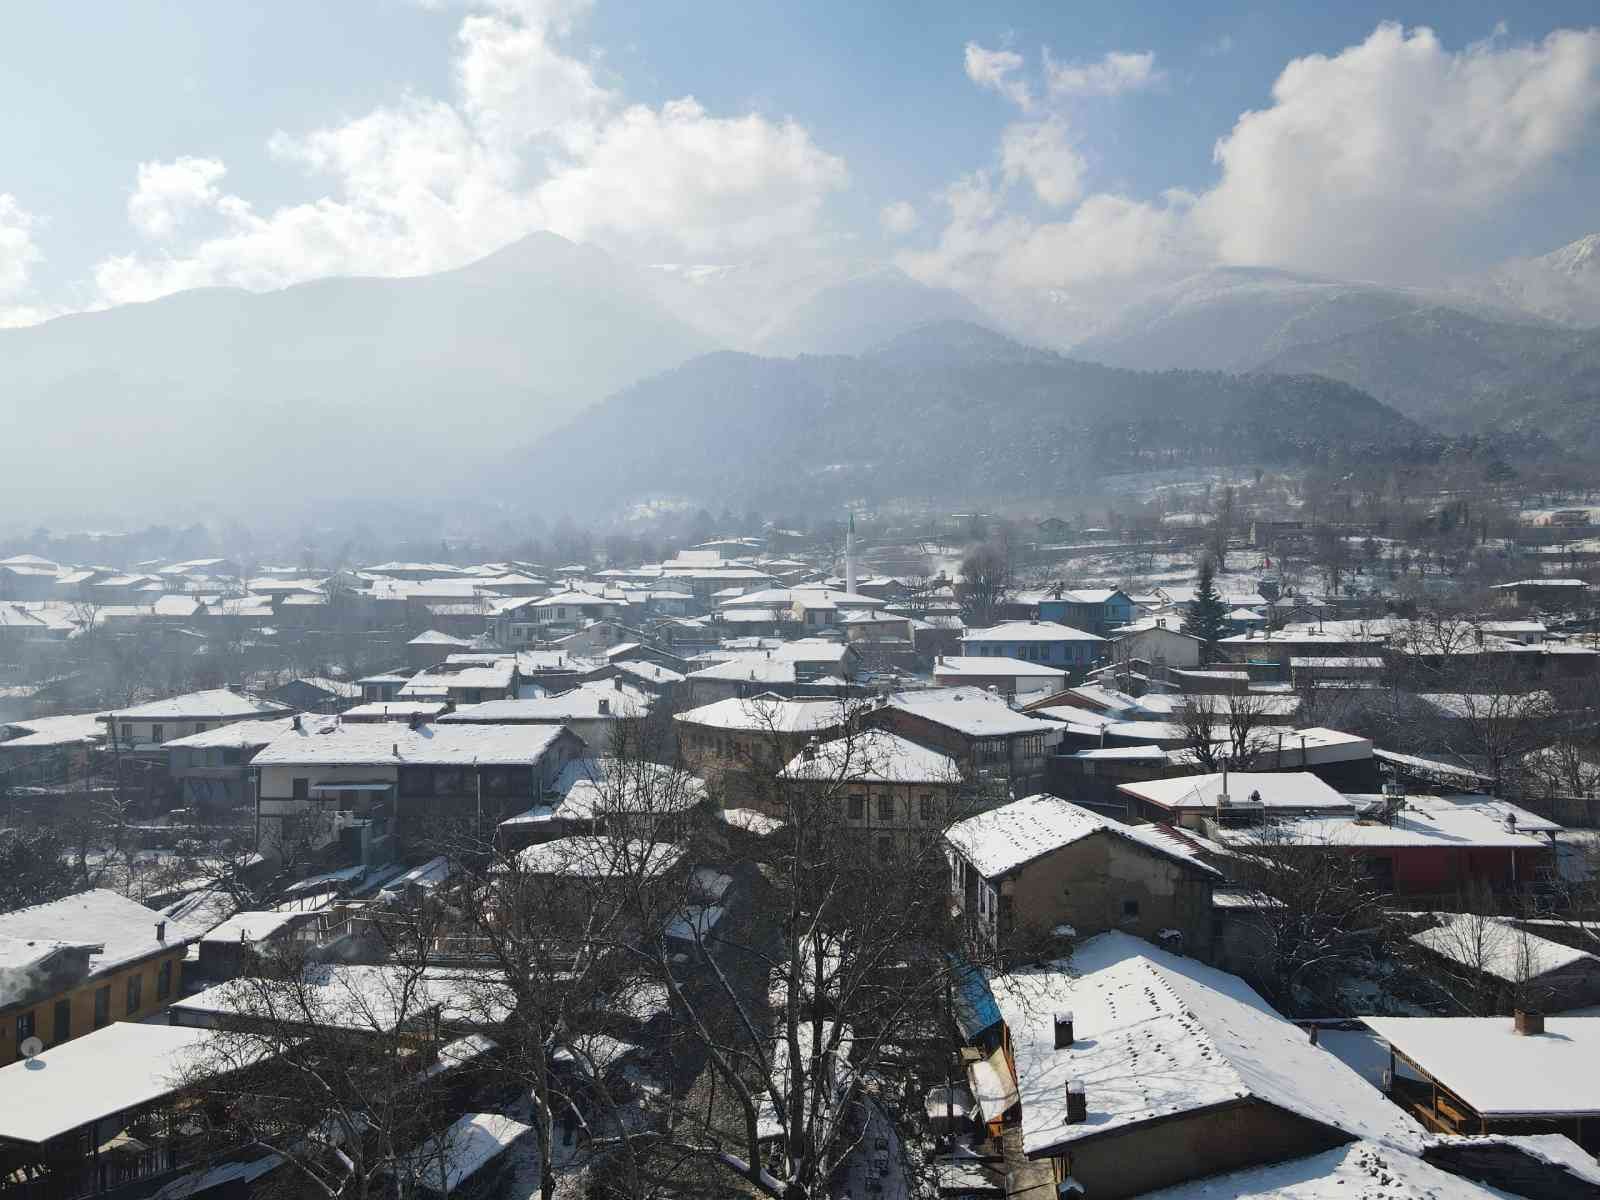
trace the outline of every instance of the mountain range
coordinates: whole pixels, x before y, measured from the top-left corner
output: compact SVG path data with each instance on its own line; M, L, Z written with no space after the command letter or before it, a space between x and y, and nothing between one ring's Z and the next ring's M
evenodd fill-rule
M15 434L0 501L11 523L41 519L118 522L129 511L171 517L201 509L242 517L363 497L428 496L507 471L507 448L535 447L517 469L543 476L547 454L644 396L668 407L687 403L681 388L704 385L715 420L679 413L687 429L738 425L732 393L742 387L815 467L866 474L868 460L843 434L793 428L790 410L827 423L832 407L934 429L926 448L959 451L972 430L1024 422L1010 449L997 431L976 476L962 456L951 478L991 487L1010 469L1030 488L1067 463L1034 446L1031 429L1102 431L1118 415L1199 435L1289 398L1348 407L1359 427L1406 440L1430 430L1548 432L1566 447L1600 450L1600 234L1437 291L1406 290L1263 269L1215 268L1163 285L1117 313L1019 320L1031 298L1000 314L885 263L817 252L714 265L635 265L549 234L535 234L460 269L423 277L329 279L265 294L212 288L0 332L0 417ZM1265 432L1249 444L1291 457L1305 453ZM1322 376L1343 388L1257 380L1253 376ZM1179 380L1100 373L1105 367L1180 372ZM884 387L881 406L851 401ZM995 381L985 389L970 375L987 369ZM925 460L903 482L927 478ZM1103 465L1075 458L1074 471Z

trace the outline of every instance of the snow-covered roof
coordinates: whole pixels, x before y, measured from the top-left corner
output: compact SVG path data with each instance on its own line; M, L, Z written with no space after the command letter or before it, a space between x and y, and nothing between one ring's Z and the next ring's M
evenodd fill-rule
M899 783L930 783L953 784L961 780L960 765L951 757L885 730L871 729L851 738L839 738L820 743L796 756L787 764L782 773L786 778L830 782Z
M516 1141L532 1131L533 1127L496 1113L476 1113L462 1116L441 1134L428 1140L411 1155L408 1161L410 1173L416 1187L437 1194L450 1195L512 1146Z
M754 809L744 808L721 809L720 818L731 827L761 837L765 837L782 829L785 822Z
M246 943L267 940L296 921L297 914L290 912L266 911L247 911L237 913L203 935L202 942L221 943Z
M1037 620L1007 622L988 628L971 630L961 639L963 643L972 642L984 643L997 642L1011 643L1034 642L1083 642L1098 643L1106 641L1098 635L1053 621Z
M565 765L554 788L563 797L552 814L565 819L586 820L608 812L636 812L661 814L692 809L706 798L706 784L696 776L665 764L600 757L573 760Z
M1264 836L1254 829L1223 830L1217 836L1231 844L1247 843L1265 837L1276 843L1287 840L1297 844L1363 847L1415 847L1541 850L1548 845L1542 838L1510 828L1490 810L1472 804L1458 805L1443 797L1407 796L1403 808L1390 820L1358 820L1348 816L1307 817L1279 822ZM1385 798L1381 795L1352 794L1344 798L1355 805L1380 804ZM1232 788L1230 776L1230 790L1236 802L1241 794Z
M185 1066L195 1061L201 1045L215 1035L212 1030L168 1025L118 1022L50 1048L37 1059L43 1069L20 1060L0 1069L0 1093L7 1101L0 1105L0 1139L38 1144L105 1117L157 1100L179 1089Z
M163 950L176 948L199 938L203 931L169 918L107 889L94 889L0 914L0 936L21 939L45 939L69 943L102 945L102 949L90 957L90 970L97 973L114 969ZM164 938L157 938L157 923L164 923Z
M948 687L895 693L886 700L889 706L972 737L996 737L1038 733L1053 741L1060 735L1060 724L1015 711L1000 697L977 687Z
M161 721L170 720L226 720L249 719L290 713L292 709L287 705L246 695L227 688L219 688L191 693L115 710L113 714L117 720Z
M1437 913L1435 926L1412 935L1410 940L1419 946L1468 968L1513 983L1533 981L1545 975L1581 964L1600 966L1600 957L1521 929L1506 918L1458 913Z
M82 714L0 722L0 728L23 731L18 736L0 741L0 745L8 749L29 749L61 746L100 740L104 734L103 723L104 713Z
M1359 1140L1321 1153L1202 1178L1145 1193L1142 1200L1506 1200L1507 1194L1447 1172L1415 1156L1379 1143Z
M290 731L263 748L254 761L257 766L290 765L394 765L403 764L460 765L530 765L536 763L566 731L559 725L424 725L415 729L396 723L375 723L343 723L316 732L308 725L300 731Z
M1065 679L1067 671L1041 664L1000 656L940 656L933 667L933 676L1009 676L1057 679Z
M435 630L428 630L411 639L407 644L416 646L437 645L466 648L473 644L470 640L457 637Z
M598 878L637 873L653 876L670 871L683 857L684 848L668 843L652 843L634 839L621 839L604 836L573 836L529 846L519 854L521 869L532 874Z
M1600 1021L1587 1017L1546 1017L1544 1035L1517 1035L1511 1017L1366 1017L1361 1019L1397 1051L1469 1104L1481 1116L1492 1118L1578 1117L1600 1115Z
M1229 772L1226 777L1227 794L1235 805L1259 803L1269 809L1353 811L1354 802L1336 791L1316 775L1308 772ZM1154 803L1168 809L1214 808L1223 789L1224 777L1221 772L1121 784L1118 790L1136 798Z
M216 748L246 749L263 747L292 730L295 717L290 717L236 722L164 742L163 748L207 749ZM333 726L336 720L330 716L302 715L299 719L306 728L314 731Z
M1011 1034L1021 1101L1023 1148L1028 1157L1040 1157L1062 1146L1147 1122L1254 1098L1336 1130L1416 1152L1422 1147L1423 1131L1378 1091L1280 1015L1241 978L1164 951L1131 935L1113 930L1078 944L1071 960L996 977L990 985ZM1085 1084L1088 1114L1084 1122L1067 1122L1065 1084L1075 1077ZM1056 1050L1053 1015L1062 1010L1074 1013L1075 1045Z
M273 1018L287 1023L384 1033L438 1011L451 1020L463 1020L480 1015L481 1002L492 1001L467 973L439 968L425 970L419 977L402 966L316 963L305 967L301 982L282 980L237 979L221 983L174 1002L171 1009L200 1018L239 1015Z
M566 721L648 716L654 698L650 694L630 685L617 686L618 681L608 679L584 683L563 693L530 698L507 699L462 706L439 717L441 724L503 723L557 723Z
M1003 875L1058 849L1099 833L1121 837L1161 856L1215 877L1218 873L1175 838L1162 835L1157 827L1146 825L1125 825L1055 796L1039 793L954 823L944 837L987 879Z
M841 726L851 713L851 706L829 697L788 699L774 696L760 696L745 698L729 698L676 714L673 719L684 723L728 730L783 733L818 732Z

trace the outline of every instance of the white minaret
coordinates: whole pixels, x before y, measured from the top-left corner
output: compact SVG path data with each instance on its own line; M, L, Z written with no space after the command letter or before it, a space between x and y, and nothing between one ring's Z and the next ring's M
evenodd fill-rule
M854 542L854 520L852 511L849 516L847 531L845 558L846 584L846 593L854 596L857 592L857 571Z

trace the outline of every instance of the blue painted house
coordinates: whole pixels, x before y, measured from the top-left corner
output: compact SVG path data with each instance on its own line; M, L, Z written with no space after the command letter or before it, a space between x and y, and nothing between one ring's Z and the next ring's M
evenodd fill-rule
M1084 630L1048 620L1006 622L988 629L969 630L961 639L963 654L971 656L996 656L1043 664L1071 671L1080 671L1101 660L1108 644L1104 638Z
M1069 590L1058 588L1038 602L1038 619L1058 623L1103 636L1109 631L1134 620L1135 605L1131 597L1119 589L1079 589Z

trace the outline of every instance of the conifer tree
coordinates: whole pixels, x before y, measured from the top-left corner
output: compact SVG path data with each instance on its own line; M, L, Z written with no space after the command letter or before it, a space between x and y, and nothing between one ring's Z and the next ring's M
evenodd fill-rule
M1183 632L1202 640L1201 659L1207 665L1215 659L1217 641L1227 635L1226 609L1215 584L1215 567L1210 557L1205 557L1200 565L1195 599L1184 621Z

